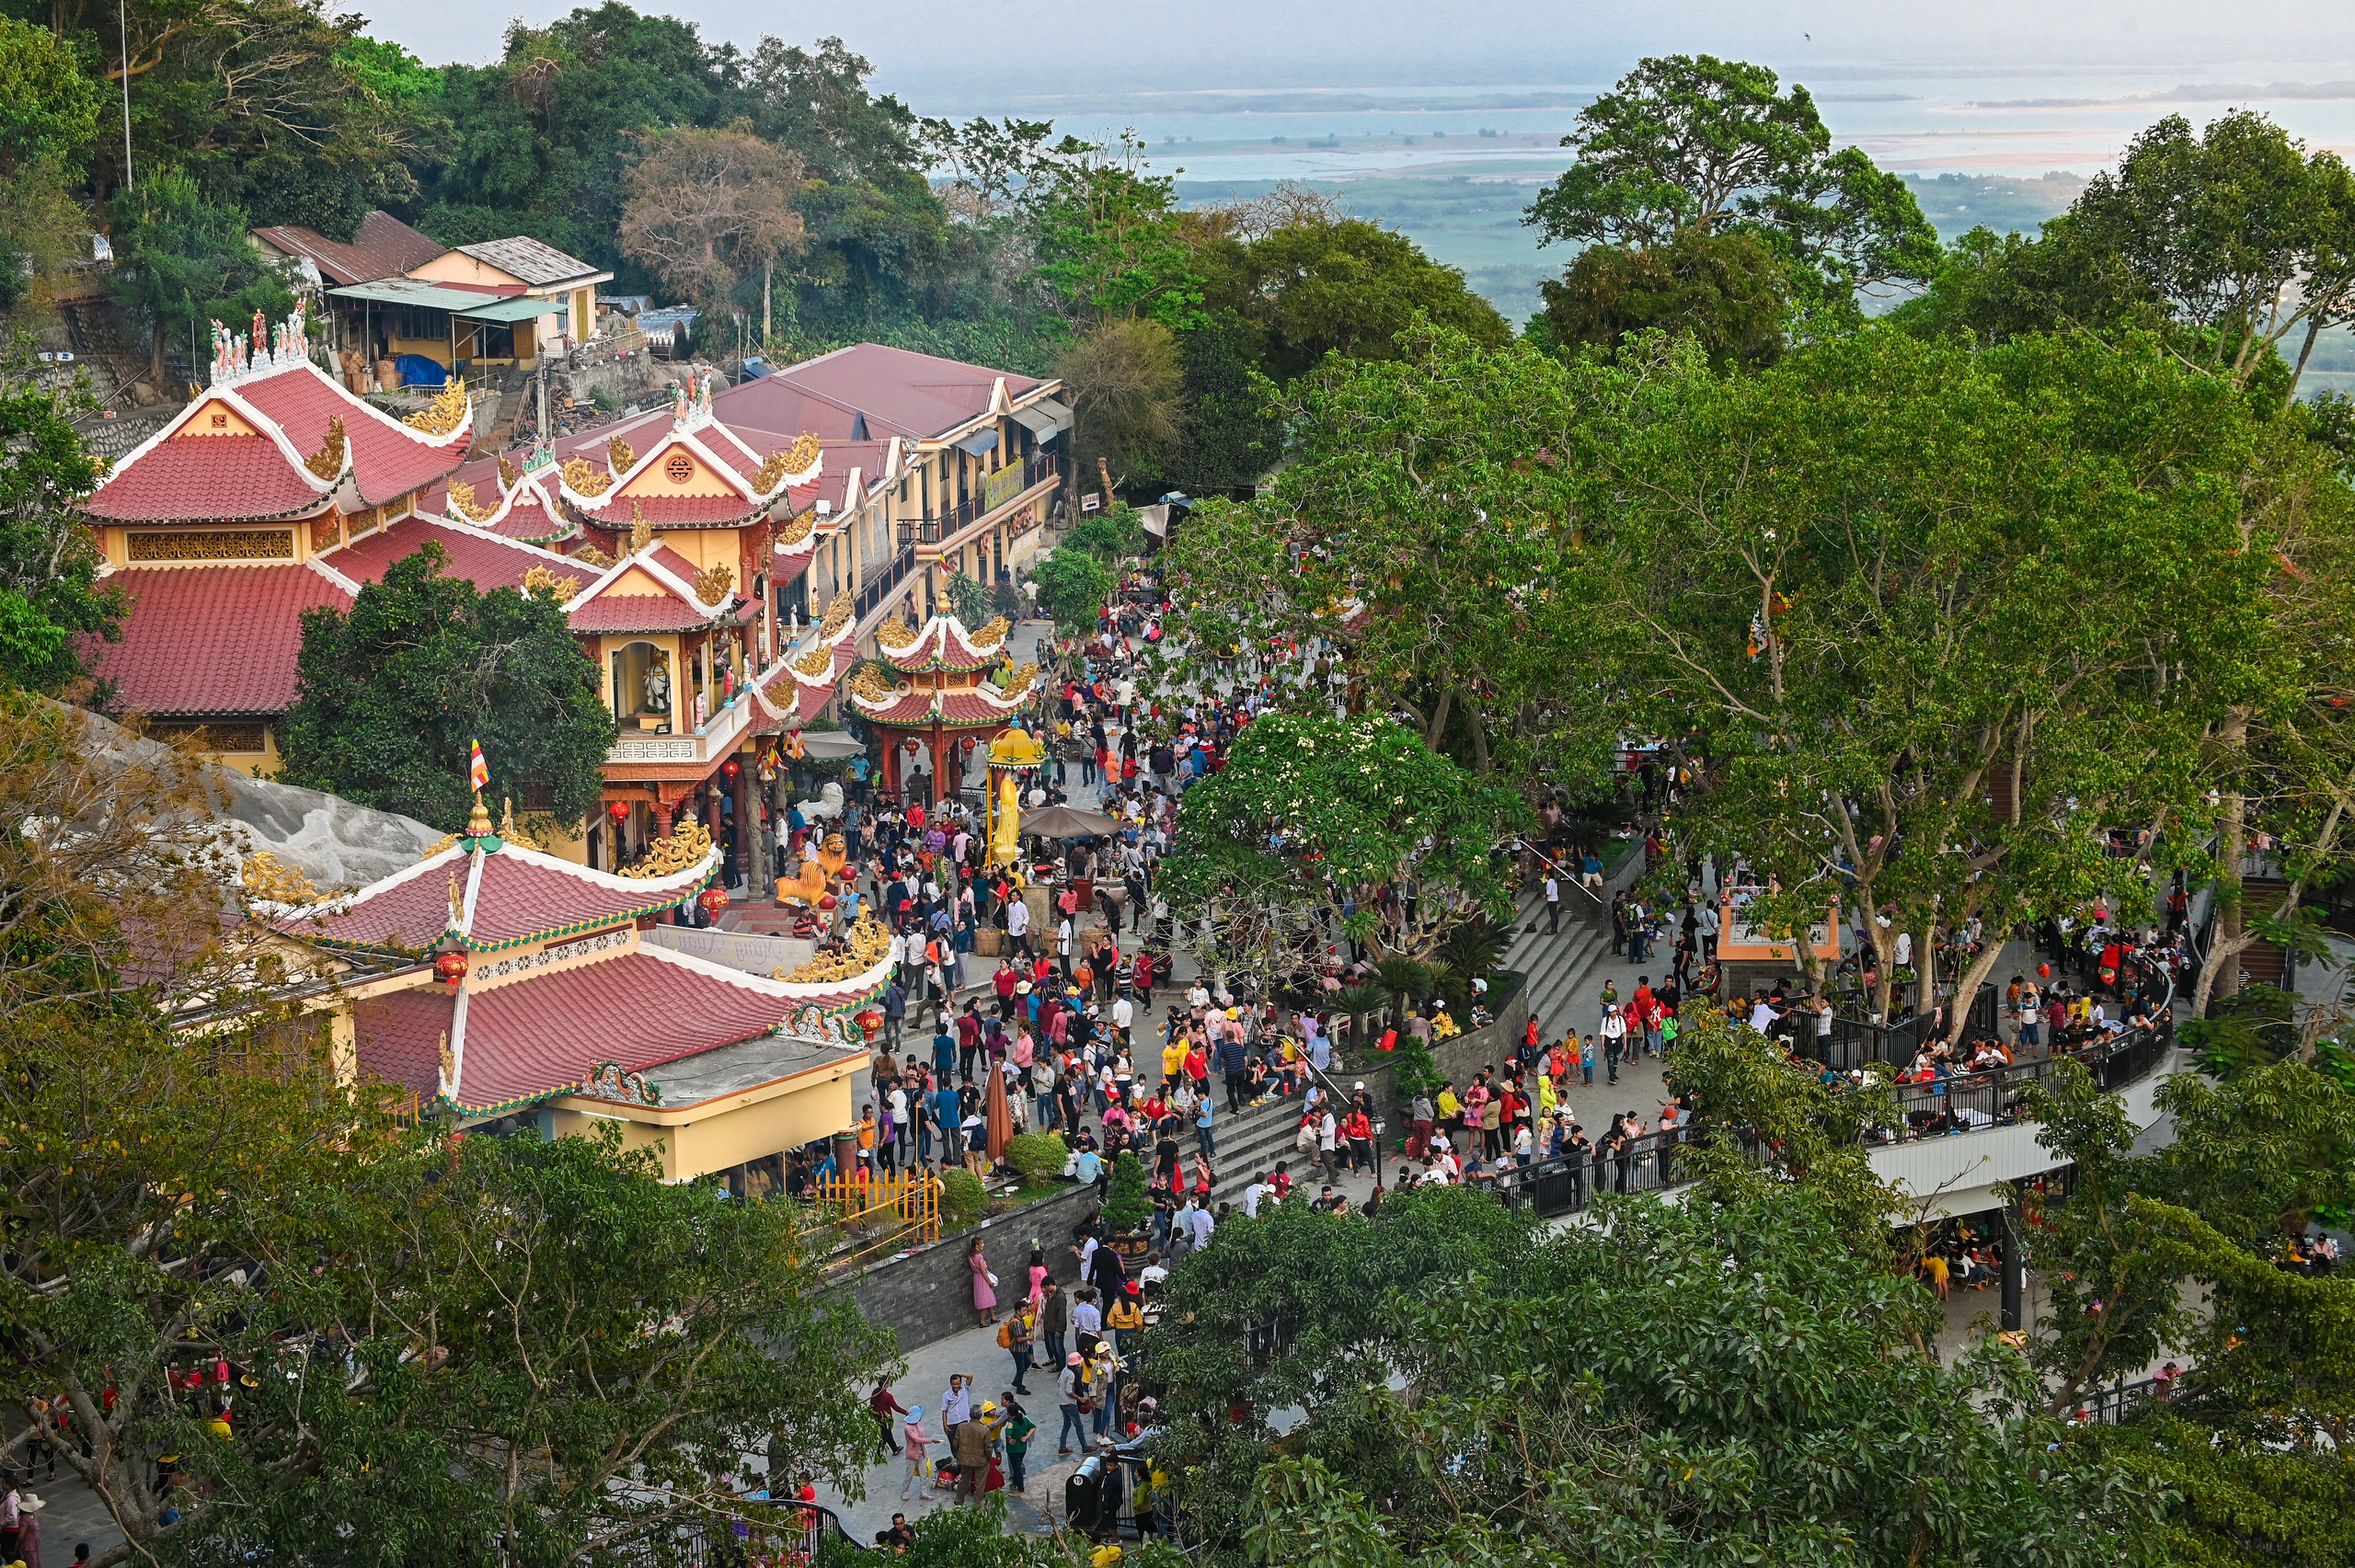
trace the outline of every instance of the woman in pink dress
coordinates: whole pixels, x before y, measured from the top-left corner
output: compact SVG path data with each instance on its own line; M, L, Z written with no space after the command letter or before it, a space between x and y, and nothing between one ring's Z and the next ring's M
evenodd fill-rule
M1028 1263L1028 1302L1035 1310L1043 1300L1044 1288L1049 1270L1041 1250L1034 1248Z
M995 1277L989 1268L982 1248L982 1239L975 1236L969 1251L969 1263L972 1275L972 1298L980 1326L985 1326L995 1322L994 1313L996 1299L994 1292Z

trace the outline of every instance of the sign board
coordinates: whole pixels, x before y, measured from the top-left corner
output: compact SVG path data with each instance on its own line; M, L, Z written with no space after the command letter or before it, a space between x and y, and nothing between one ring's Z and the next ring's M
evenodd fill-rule
M1091 492L1081 496L1081 509L1084 514L1099 510L1101 504L1101 498L1099 493Z
M987 475L983 484L983 504L986 510L994 510L1012 500L1023 488L1024 467L1017 464L1009 464Z

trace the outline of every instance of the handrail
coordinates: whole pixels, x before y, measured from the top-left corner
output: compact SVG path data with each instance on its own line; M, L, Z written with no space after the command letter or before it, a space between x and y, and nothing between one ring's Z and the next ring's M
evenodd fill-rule
M1575 873L1553 859L1524 839L1515 839L1515 844L1544 864L1559 874L1559 879L1585 893L1600 907L1605 902L1601 893L1585 886L1580 878L1581 874Z

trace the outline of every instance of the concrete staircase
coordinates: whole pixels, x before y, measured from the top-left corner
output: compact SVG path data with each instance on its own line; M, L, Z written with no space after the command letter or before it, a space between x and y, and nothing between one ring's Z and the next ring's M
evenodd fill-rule
M1558 933L1547 935L1543 893L1525 894L1503 967L1522 974L1531 1013L1539 1020L1545 1039L1550 1044L1574 1024L1583 1032L1591 1031L1600 1019L1598 972L1611 961L1607 906L1600 919L1580 918L1583 910L1596 909L1592 900L1574 888L1567 890Z

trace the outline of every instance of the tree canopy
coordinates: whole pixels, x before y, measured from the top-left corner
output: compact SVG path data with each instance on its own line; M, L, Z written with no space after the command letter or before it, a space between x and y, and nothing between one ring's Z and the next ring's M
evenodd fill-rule
M443 554L431 544L390 566L380 582L363 585L349 612L327 607L305 612L296 698L282 727L283 781L341 795L362 805L406 813L451 832L465 827L469 808L470 745L479 739L496 792L511 791L560 822L577 822L596 807L603 785L603 763L618 728L602 697L598 670L574 640L557 599L546 591L500 589L478 594L471 582L442 576Z

